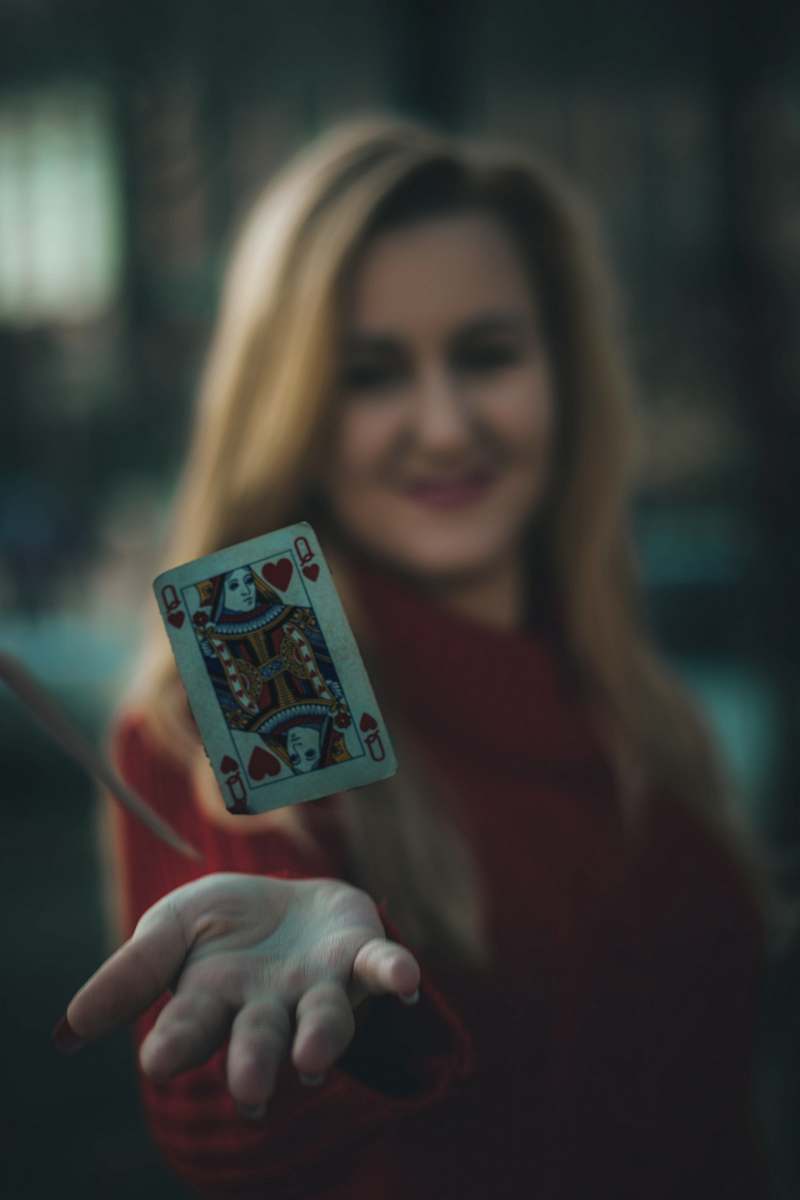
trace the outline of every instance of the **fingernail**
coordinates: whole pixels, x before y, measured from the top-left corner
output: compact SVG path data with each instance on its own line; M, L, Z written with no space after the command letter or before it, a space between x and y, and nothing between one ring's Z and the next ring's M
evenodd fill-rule
M416 1004L419 1000L421 994L418 987L413 994L405 996L400 994L399 999L408 1006Z
M299 1076L300 1081L303 1085L310 1086L320 1086L326 1079L325 1073L314 1075L307 1075L300 1073Z
M242 1104L238 1105L238 1110L243 1117L249 1120L257 1120L263 1118L266 1112L266 1102L260 1105L250 1106Z
M65 1014L57 1023L52 1032L52 1039L56 1049L62 1054L69 1055L76 1053L87 1043L74 1032Z

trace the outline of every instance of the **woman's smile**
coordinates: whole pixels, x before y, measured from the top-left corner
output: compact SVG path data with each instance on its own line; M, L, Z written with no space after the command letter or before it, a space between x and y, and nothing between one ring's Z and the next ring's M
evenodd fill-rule
M425 508L437 510L458 509L468 506L473 506L484 498L497 480L497 471L488 469L476 469L455 474L439 475L423 475L407 480L399 489L412 500Z

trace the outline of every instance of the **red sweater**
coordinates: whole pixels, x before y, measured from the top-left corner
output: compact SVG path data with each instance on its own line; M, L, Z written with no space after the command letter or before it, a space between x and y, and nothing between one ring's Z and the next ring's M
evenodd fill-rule
M359 1013L356 1037L321 1089L304 1088L286 1063L262 1123L241 1119L224 1087L223 1050L202 1066L159 1088L142 1079L145 1109L153 1136L172 1168L202 1195L365 1200L528 1200L753 1198L764 1194L751 1116L750 1073L761 945L760 921L731 862L679 803L653 799L647 841L634 856L626 850L614 804L611 773L545 625L523 635L499 633L434 609L402 586L364 579L370 613L379 613L382 662L418 737L453 789L487 884L496 967L490 974L441 968L422 959L421 1002L409 1009L393 997L372 998ZM116 727L115 748L125 779L205 853L204 871L238 871L291 877L346 876L335 832L336 797L315 804L318 849L302 853L279 832L234 836L202 818L185 775L149 745L140 719L129 713ZM197 876L198 871L124 813L119 821L120 878L128 927L164 893ZM139 1042L157 1015L158 1005L136 1027ZM383 908L388 936L409 945Z

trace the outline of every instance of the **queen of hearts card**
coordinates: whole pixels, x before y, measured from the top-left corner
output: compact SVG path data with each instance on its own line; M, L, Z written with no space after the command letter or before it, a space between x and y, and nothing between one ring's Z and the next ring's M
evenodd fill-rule
M230 811L251 812L312 798L394 773L394 756L367 677L328 570L309 525L300 525L195 561L161 575L154 585L194 715ZM267 554L276 539L280 539L281 550ZM204 572L202 566L228 568Z

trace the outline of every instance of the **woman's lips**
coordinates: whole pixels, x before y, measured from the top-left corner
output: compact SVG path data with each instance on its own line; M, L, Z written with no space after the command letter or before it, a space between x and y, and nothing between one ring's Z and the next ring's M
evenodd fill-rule
M435 508L455 508L465 506L475 502L483 497L494 481L495 475L489 472L476 473L456 478L433 478L414 480L403 487L404 492L415 501L424 505Z

